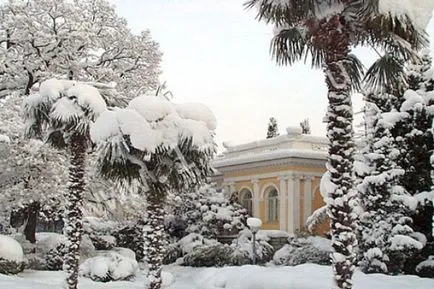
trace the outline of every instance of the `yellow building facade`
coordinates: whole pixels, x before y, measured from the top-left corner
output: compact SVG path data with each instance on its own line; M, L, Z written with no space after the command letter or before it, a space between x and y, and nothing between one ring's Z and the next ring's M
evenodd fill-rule
M219 183L229 195L236 194L241 204L249 211L250 215L261 219L263 223L262 229L269 230L281 230L293 233L304 229L307 218L317 209L324 205L323 199L320 192L320 179L326 170L325 166L327 155L327 139L320 137L302 134L300 128L287 128L287 134L269 139L233 146L225 145L225 152L214 160L213 165L218 172L214 179Z

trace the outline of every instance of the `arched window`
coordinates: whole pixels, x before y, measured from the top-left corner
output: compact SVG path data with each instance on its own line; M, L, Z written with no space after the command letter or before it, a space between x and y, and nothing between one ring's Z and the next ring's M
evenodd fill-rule
M241 205L245 208L250 216L253 216L253 208L252 195L251 191L247 189L243 189L240 193L240 201Z
M267 194L267 221L270 222L277 222L279 219L279 200L278 191L273 187L274 188L270 188Z

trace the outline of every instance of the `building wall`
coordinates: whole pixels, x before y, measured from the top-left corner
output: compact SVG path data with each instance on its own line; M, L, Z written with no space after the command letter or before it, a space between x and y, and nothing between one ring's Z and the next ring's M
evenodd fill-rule
M320 176L325 172L325 168L297 166L270 166L270 167L250 169L224 173L225 182L230 183L230 191L239 193L244 189L249 189L253 197L253 207L254 215L263 221L262 229L277 230L284 230L292 233L298 230L304 230L306 219L312 212L324 205L323 199L319 191ZM279 209L284 209L284 213L279 213L279 218L278 222L267 222L267 197L264 191L270 186L274 186L277 190L279 194ZM290 195L296 195L297 204L296 208L298 211L297 215L298 221L290 227L289 223L294 221L293 214L294 210L291 210L290 201L294 196ZM294 178L293 181L299 183L294 187L290 187L288 193L289 178ZM327 223L318 230L318 233L323 233L328 226ZM284 198L281 197L282 191L282 183L284 187ZM298 191L294 191L298 186ZM255 210L255 201L257 203ZM256 184L256 193L255 190L255 182Z

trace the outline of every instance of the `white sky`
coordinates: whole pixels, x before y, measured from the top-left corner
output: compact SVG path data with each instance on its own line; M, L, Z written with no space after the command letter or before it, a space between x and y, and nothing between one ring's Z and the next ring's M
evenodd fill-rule
M160 43L160 48L163 53L162 80L167 82L169 90L173 92L176 102L201 102L209 106L217 117L218 123L216 140L220 146L223 140L239 143L265 138L269 116L273 116L277 119L280 132L284 133L287 126L298 125L301 120L309 117L313 134L318 135L325 135L325 125L322 121L327 107L326 89L322 72L311 69L309 64L300 63L289 67L279 67L270 59L269 46L272 35L272 28L256 21L254 11L245 11L242 5L246 0L113 0L120 15L126 18L134 32L150 29L152 37ZM367 49L356 49L356 53L367 67L375 58L375 54ZM354 96L355 111L361 104L360 96ZM427 32L434 35L434 21L430 21Z

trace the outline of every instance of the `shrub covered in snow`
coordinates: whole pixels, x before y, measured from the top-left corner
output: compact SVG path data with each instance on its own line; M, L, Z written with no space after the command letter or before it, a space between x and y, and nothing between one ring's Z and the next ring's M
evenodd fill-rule
M114 252L109 252L104 255L91 258L88 259L80 265L79 274L84 277L90 278L94 281L105 282L123 280L130 280L134 278L138 270L138 264L136 260L124 256L118 253Z
M283 247L274 254L273 259L274 264L279 265L295 266L306 263L311 263L323 265L330 265L330 257L331 247L330 240L324 238L318 237L308 237L306 238L302 238L294 239L290 240L290 244L288 244Z
M24 270L24 254L21 245L17 241L10 237L4 235L0 235L0 274L16 274Z
M179 247L177 243L173 243L175 244L170 244L166 249L166 254L163 260L163 264L165 264L165 265L174 263L180 258L183 256L181 248Z
M136 260L139 261L143 259L143 253L144 249L143 244L143 223L140 219L139 221L129 224L117 230L112 233L116 240L116 246L130 249L134 252L136 256Z
M96 250L109 250L115 247L117 242L115 237L110 235L92 235L94 236L90 236L92 242Z
M104 219L92 217L86 217L83 222L84 231L90 238L96 250L109 250L116 246L116 238L113 236L111 236L112 232L116 229L118 225L116 222L104 220Z
M252 242L247 235L242 235L230 245L220 243L213 240L208 240L196 234L190 234L186 240L186 238L182 239L183 241L192 240L193 236L197 239L191 243L187 242L182 246L182 252L187 254L183 258L183 265L195 267L207 267L236 266L248 264L251 264L253 260L253 255ZM265 263L271 260L274 250L272 246L265 241L256 241L256 259L257 263Z
M430 256L429 255L428 259L420 263L416 266L416 272L417 272L419 276L424 277L434 278L434 255Z
M207 238L214 239L219 235L227 235L236 234L241 230L245 228L245 223L248 216L246 210L239 204L235 200L231 200L226 197L223 192L217 191L216 188L208 184L191 192L187 192L175 197L170 201L174 204L174 209L172 214L166 218L166 223L167 231L174 236L181 237L189 233L197 233L202 235Z
M258 264L269 262L272 258L275 250L268 242L273 234L267 235L266 230L258 232L255 245L256 257L256 263L260 263ZM248 229L241 231L238 238L234 240L231 246L234 250L234 255L244 255L250 260L249 264L253 261L253 257L252 234ZM241 265L236 263L233 265ZM278 231L272 231L275 233Z
M196 249L190 253L184 256L183 261L183 265L194 267L219 267L227 265L232 265L232 254L234 253L234 249L228 245L226 245L219 243L214 243L216 244L202 246Z
M36 233L36 244L31 244L25 240L24 236L20 235L13 236L23 246L25 255L27 260L27 267L36 270L44 270L55 271L62 270L64 256L66 252L66 240L65 236L61 234L43 232L45 233ZM80 247L80 255L82 260L95 256L95 249L90 239L87 235L83 235L83 240Z

